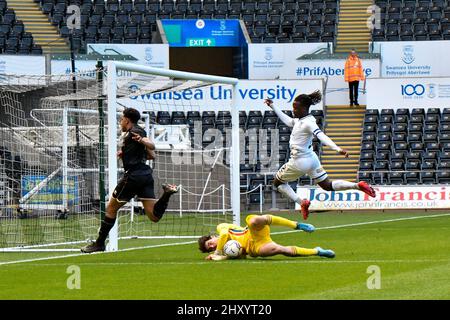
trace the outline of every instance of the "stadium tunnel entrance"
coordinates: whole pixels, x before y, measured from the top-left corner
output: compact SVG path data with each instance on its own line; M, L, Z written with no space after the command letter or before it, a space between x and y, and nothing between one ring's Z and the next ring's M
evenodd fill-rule
M188 47L184 48L176 47L170 47L170 57L169 59L170 69L177 70L221 76L232 77L243 79L247 78L246 65L244 59L245 55L243 51L246 49L239 47Z

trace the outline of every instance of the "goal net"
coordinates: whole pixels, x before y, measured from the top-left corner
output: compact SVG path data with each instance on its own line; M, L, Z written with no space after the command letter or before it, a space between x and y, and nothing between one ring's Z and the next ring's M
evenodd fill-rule
M162 194L161 183L173 183L179 185L179 192L171 197L168 209L159 223L153 223L147 217L138 198L133 199L119 211L116 226L111 230L107 249L111 250L146 245L149 239L170 238L194 238L212 231L219 222L239 222L239 155L232 142L239 139L238 125L233 129L232 122L238 120L231 96L236 80L225 78L143 67L124 63L109 63L107 70L87 75L34 77L1 76L0 97L3 107L0 128L0 157L2 164L0 171L0 251L55 250L78 251L81 245L96 238L107 201L124 171L116 153L120 146L122 133L117 123L124 107L134 107L142 113L141 125L156 143L156 159L148 164L153 168L156 197ZM225 97L216 101L205 98L220 91Z
M148 134L156 144L156 159L150 164L153 169L156 198L162 194L161 184L168 183L179 185L179 192L171 197L168 208L163 218L157 223L151 223L139 205L140 211L134 210L137 201L133 201L120 211L118 222L110 233L110 250L116 250L120 239L140 239L160 237L169 238L194 238L213 231L218 223L231 222L239 223L239 138L238 111L234 107L232 98L236 79L153 68L120 62L108 62L107 96L109 123L113 122L115 113L126 107L137 108L148 120ZM113 158L117 145L109 143L109 192L115 186L121 175L114 175L114 166L118 163ZM119 134L110 130L110 141Z
M99 177L99 166L104 164L106 158L103 152L104 144L98 111L98 102L101 97L102 84L96 79L94 70L93 77L63 75L59 76L24 76L2 75L0 79L0 100L2 105L0 120L0 231L0 251L56 250L71 251L93 237L97 231L100 220L100 209L105 206L106 197L100 198L103 182Z

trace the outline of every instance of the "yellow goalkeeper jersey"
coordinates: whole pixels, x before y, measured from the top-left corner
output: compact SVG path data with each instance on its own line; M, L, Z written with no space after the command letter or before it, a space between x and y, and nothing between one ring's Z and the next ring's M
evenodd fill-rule
M226 223L222 223L217 226L217 232L219 235L219 239L216 250L222 252L224 246L227 241L231 240L235 240L239 242L244 249L248 252L249 241L251 237L251 234L248 227L243 228L243 227L232 224Z

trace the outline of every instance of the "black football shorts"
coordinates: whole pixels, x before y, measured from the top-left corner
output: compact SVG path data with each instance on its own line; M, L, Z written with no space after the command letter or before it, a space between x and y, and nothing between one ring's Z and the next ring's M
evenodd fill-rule
M122 202L127 202L136 196L141 199L155 199L154 186L154 182L152 174L140 175L131 175L125 174L116 187L113 193L113 197Z

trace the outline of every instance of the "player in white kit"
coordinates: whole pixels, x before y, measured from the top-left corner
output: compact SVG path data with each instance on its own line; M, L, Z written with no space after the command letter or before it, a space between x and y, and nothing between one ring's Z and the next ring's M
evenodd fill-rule
M353 189L362 191L372 197L375 197L375 191L367 182L363 181L356 183L343 180L335 180L331 181L312 148L312 142L314 135L325 145L347 158L349 155L347 151L339 147L326 135L319 128L313 115L309 114L309 107L318 103L323 99L319 90L309 94L301 94L294 99L293 106L293 118L284 113L274 105L272 100L266 99L265 104L272 108L283 123L292 128L290 139L290 147L291 153L289 161L282 166L278 171L274 179L274 185L278 191L294 201L300 204L303 217L306 220L309 214L308 209L311 201L304 199L302 200L290 186L288 182L295 181L306 173L317 184L323 189L327 191L337 191Z

